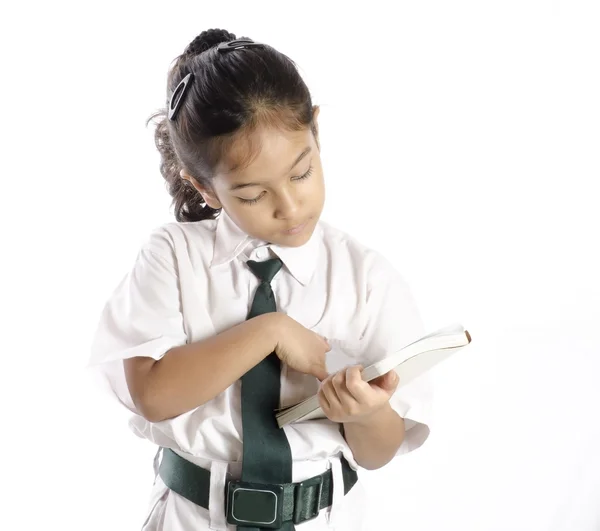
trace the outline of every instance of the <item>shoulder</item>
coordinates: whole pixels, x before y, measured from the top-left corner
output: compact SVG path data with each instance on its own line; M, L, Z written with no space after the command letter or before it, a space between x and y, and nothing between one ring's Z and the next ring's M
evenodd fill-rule
M320 221L320 226L322 231L323 243L333 261L342 261L352 265L369 279L377 279L398 275L396 268L388 258L380 251L365 244L361 241L347 232L340 229L325 221Z
M202 250L214 247L216 220L204 220L196 222L167 222L152 229L143 241L141 246L140 251L150 253L171 263L180 259L185 255L189 254L192 249Z

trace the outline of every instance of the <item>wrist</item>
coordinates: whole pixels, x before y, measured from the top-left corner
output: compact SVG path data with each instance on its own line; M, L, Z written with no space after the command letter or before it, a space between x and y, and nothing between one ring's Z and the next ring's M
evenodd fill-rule
M282 332L284 328L287 315L279 312L271 312L257 317L256 319L260 319L260 325L263 332L268 339L268 344L269 352L276 352L278 348L279 342L282 336Z
M391 415L395 414L395 412L390 405L388 401L386 403L376 410L364 416L344 424L352 424L364 429L370 429L389 422Z

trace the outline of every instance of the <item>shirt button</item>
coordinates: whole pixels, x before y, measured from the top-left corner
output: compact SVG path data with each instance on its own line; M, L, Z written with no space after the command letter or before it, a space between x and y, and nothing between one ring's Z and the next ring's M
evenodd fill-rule
M256 257L259 259L263 259L265 255L264 250L262 249L258 249L256 252Z

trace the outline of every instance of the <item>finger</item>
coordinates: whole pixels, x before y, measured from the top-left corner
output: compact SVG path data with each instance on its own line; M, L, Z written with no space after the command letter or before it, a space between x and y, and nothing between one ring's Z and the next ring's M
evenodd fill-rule
M341 409L341 403L340 398L333 384L333 380L336 375L332 375L325 381L324 381L321 388L329 403L331 408Z
M314 365L311 372L320 382L324 381L329 375L324 360L322 360Z
M338 403L342 403L342 398L344 390L340 381L340 372L333 374L328 385L331 389L331 391L335 396Z
M368 383L363 380L361 374L361 366L354 366L347 369L345 373L346 386L348 393L352 396L354 400L361 404L367 404L370 400L372 392L371 388Z
M318 392L318 397L321 408L328 413L331 409L331 405L322 387Z
M399 378L395 370L392 370L387 373L370 382L375 386L379 387L383 390L389 393L393 393L397 387L399 383Z
M352 393L347 389L347 373L350 368L339 371L332 380L332 383L343 408L347 412L355 410L360 405Z

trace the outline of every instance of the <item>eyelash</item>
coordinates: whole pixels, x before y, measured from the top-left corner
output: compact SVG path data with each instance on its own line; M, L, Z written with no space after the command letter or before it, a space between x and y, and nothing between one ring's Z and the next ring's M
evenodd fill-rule
M311 175L313 171L313 168L314 167L310 166L306 173L300 176L293 178L293 180L300 181L306 179ZM254 199L248 199L238 198L242 203L247 204L254 204L258 202L263 196L262 193L261 195Z

